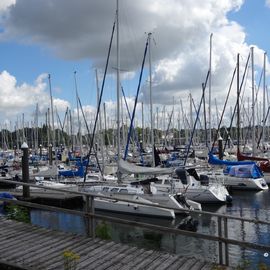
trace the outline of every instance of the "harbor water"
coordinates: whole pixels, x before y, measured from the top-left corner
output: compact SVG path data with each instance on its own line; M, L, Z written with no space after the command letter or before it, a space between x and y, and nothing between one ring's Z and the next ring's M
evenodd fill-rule
M163 233L142 228L106 222L106 230L112 240L131 245L135 245L147 249L153 249L195 257L209 260L214 262L218 262L218 243L216 242L169 233ZM230 194L234 197L231 205L203 205L203 210L218 213L226 214L238 217L243 217L262 220L270 222L270 190L256 192L254 191L235 191ZM73 215L37 210L31 210L31 222L36 225L43 226L47 228L56 229L86 235L86 226L83 218ZM232 239L265 245L270 245L270 226L233 220L228 219L228 237ZM229 245L229 261L231 266L245 266L240 269L258 269L260 264L266 265L270 268L270 251L260 251L244 249L234 245ZM198 221L197 232L213 235L217 235L217 218L200 215L192 216L194 220ZM176 220L157 219L141 217L128 216L128 220L132 220L170 227L177 228L184 218L183 216L177 216ZM108 215L119 217L127 218L127 216L113 213L101 213Z

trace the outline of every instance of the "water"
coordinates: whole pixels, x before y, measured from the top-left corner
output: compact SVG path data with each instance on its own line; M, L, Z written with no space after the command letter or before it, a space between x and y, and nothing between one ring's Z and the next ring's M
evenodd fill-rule
M191 256L196 255L197 258L208 259L214 262L218 260L218 246L216 242L167 233L154 232L146 229L111 223L107 222L108 231L112 240L119 242L137 246ZM220 206L208 205L203 205L203 210L231 215L239 217L254 218L267 221L270 221L270 191L249 192L245 191L235 191L232 193L233 199L232 205L224 205ZM36 210L31 210L31 222L36 225L40 225L52 229L58 229L69 232L86 235L86 226L83 218L73 215ZM228 220L228 237L232 239L262 244L270 246L270 226L254 224L233 220ZM229 245L229 255L230 265L236 266L245 261L250 264L249 269L258 269L257 266L262 262L270 267L270 251L263 251L245 250L233 245ZM203 215L197 215L193 217L198 221L198 226L197 231L206 234L217 235L217 221L215 217L210 218ZM176 228L184 217L178 217L174 220L156 219L144 217L140 217L128 216L128 220L133 220ZM113 216L127 218L127 215L109 214Z

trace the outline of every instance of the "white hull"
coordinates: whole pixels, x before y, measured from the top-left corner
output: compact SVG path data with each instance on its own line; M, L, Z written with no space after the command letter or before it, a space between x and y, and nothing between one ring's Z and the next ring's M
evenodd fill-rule
M215 171L204 172L205 174L213 177L213 176L220 180L225 186L232 189L251 190L268 190L268 187L264 178L244 178L232 176L225 174L224 174L222 170L213 170Z
M194 187L192 186L183 185L183 187L179 188L175 188L176 193L185 193L186 197L191 200L202 203L226 203L228 198L226 197L230 196L227 190L224 185L220 185L217 187L213 186L213 185L209 187L207 186ZM158 191L163 192L168 192L168 188L156 185L158 189Z
M223 177L224 181L224 185L234 189L251 190L268 190L268 187L264 179L265 178L259 178L255 179L251 178L241 178L224 175Z
M78 191L78 186L76 185L58 183L58 182L42 180L43 181L38 181L34 184L36 184L36 187L31 186L30 188L30 192L35 194L36 193L41 193L46 194L44 193L51 194L62 194L64 193L63 190L72 191ZM58 189L58 190L45 189L41 187L46 187ZM17 190L22 190L23 188L23 186L19 186L18 185Z
M175 214L180 213L186 213L182 210L196 209L201 211L201 206L199 203L190 201L185 201L184 197L180 194L149 194L143 193L143 189L138 187L122 186L91 186L93 187L88 187L83 190L85 192L89 192L111 197L109 198L94 198L96 209L119 212L131 214L143 215L159 217L175 218ZM151 205L141 205L137 203L140 202L149 204ZM120 200L128 200L133 202L127 203ZM170 209L161 208L158 206L169 208Z
M265 181L267 185L270 185L270 173L268 172L263 172Z
M153 204L153 206L149 205L150 206L146 205L137 204L136 202L145 202L151 204L151 202L146 200L141 200L143 199L135 195L133 197L128 199L134 201L134 203L129 203L117 200L118 199L112 199L96 198L94 199L95 209L106 211L110 211L115 212L136 215L140 215L156 217L173 219L175 218L175 214L173 210L160 208L154 206L157 204Z

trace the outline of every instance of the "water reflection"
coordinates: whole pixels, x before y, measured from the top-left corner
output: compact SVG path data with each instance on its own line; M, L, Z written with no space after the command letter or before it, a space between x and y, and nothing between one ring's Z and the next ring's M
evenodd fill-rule
M145 248L155 249L185 255L193 256L194 254L198 257L214 261L218 261L217 243L215 242L204 240L168 233L154 232L146 229L111 223L107 222L110 235L113 241L134 245ZM212 206L214 205L204 205L202 210L244 217L269 221L270 200L268 191L254 192L244 192L238 191L232 193L233 199L232 205ZM72 215L60 213L54 213L43 211L31 210L31 223L53 229L59 229L74 233L85 234L85 227L84 219L80 217ZM233 220L228 220L228 236L232 239L267 245L270 246L270 226L255 224ZM229 245L229 253L231 265L237 265L243 259L247 259L255 270L258 263L264 263L270 266L270 251L268 257L264 256L266 251L257 251L245 250L233 245ZM197 232L213 235L217 235L217 219L214 217L209 218L208 216L200 215L196 215L192 217L198 221ZM183 216L177 216L176 220L157 219L153 218L128 216L128 220L139 221L141 222L175 228L183 221ZM114 217L127 218L127 215L105 213Z

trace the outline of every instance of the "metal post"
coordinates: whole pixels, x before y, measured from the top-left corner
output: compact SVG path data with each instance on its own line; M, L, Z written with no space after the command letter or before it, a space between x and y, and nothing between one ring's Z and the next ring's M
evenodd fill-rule
M219 264L221 264L222 266L223 262L223 257L222 242L220 241L218 242L219 248L218 246L219 260ZM221 217L218 217L218 237L222 237L222 230L221 221Z
M229 256L228 243L225 242L225 265L228 266L229 266ZM228 236L228 222L227 217L224 217L224 236L227 240Z
M22 151L23 151L22 162L22 180L24 183L28 183L29 181L29 159L28 146L26 142L24 142L21 147ZM23 197L25 198L29 198L30 196L30 187L28 186L23 186Z

